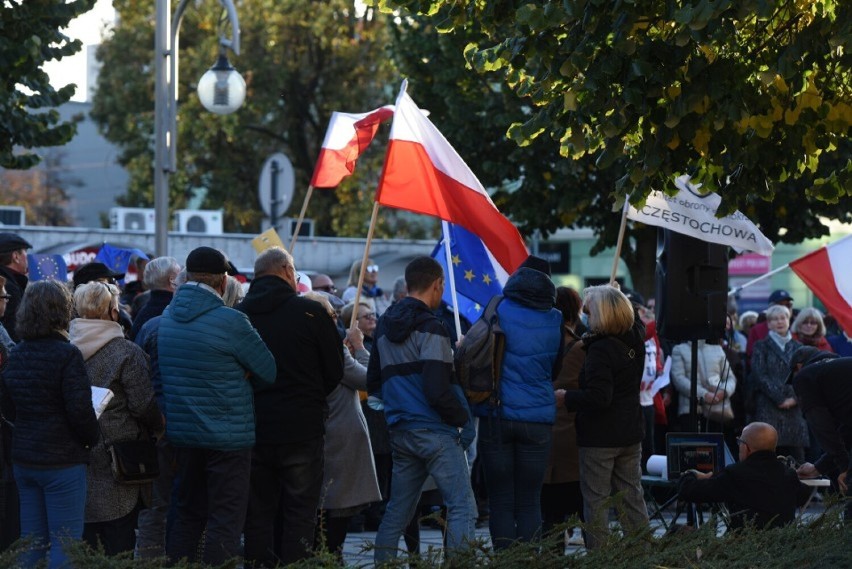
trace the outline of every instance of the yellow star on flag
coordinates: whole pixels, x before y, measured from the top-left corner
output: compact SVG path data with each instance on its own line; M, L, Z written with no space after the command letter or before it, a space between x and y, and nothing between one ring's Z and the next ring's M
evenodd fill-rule
M475 278L474 272L471 270L466 270L465 273L464 278L470 282Z
M453 255L451 260L452 260L453 265L459 265L461 262L460 256L457 254L455 255Z
M487 273L483 275L483 281L486 285L490 285L492 281L492 280L488 274Z

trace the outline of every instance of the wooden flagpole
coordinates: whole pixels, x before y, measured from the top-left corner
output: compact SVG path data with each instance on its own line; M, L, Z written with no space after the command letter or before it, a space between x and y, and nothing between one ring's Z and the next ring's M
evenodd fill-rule
M373 208L366 244L362 260L358 282L355 297L353 301L354 305L350 323L350 329L354 329L357 323L358 309L368 260L371 243L376 225L379 203L376 201Z
M304 199L302 207L291 240L289 247L289 251L292 255L300 230L306 211L314 189L313 185L309 185L308 190Z
M456 338L460 340L462 337L462 333L460 323L459 306L455 282L450 242L449 224L446 220L442 220L442 229L447 268L448 278L451 290L451 295L453 303L454 321L457 334Z
M629 206L629 197L625 195L625 200L621 220L618 238L617 241L616 248L611 274L610 284L614 284L616 280L617 269L626 229L627 214Z

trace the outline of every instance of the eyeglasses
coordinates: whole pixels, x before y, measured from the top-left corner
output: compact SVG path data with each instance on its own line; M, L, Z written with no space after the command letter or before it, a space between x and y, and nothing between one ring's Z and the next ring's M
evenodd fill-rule
M804 326L806 325L811 326L818 326L818 322L814 321L804 321L799 325Z
M366 271L369 272L374 273L379 272L379 266L376 264L372 264L374 265L369 265L366 267Z
M315 285L314 290L327 292L333 294L337 292L337 288L333 285L325 285L323 286L316 286Z
M4 300L7 301L11 299L13 297L10 295L0 295L0 300Z
M737 444L740 445L745 445L750 451L750 447L749 445L746 441L741 438L737 437L736 440Z
M358 316L358 319L364 318L369 319L376 319L376 317L377 317L375 312L369 312L371 313L366 313Z

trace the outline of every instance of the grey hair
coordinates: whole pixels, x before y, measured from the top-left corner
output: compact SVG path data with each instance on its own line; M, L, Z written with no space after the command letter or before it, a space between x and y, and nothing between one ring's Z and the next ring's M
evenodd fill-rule
M225 306L232 307L239 303L243 297L243 292L242 283L233 276L227 275L227 281L224 293L222 297Z
M181 271L181 267L177 260L172 257L165 256L155 258L148 263L144 270L143 283L148 290L168 290L171 286L171 282L177 274Z
M296 269L292 255L287 251L280 247L272 247L260 253L255 261L254 268L255 277L263 276L273 272L279 267L284 266L290 266Z
M784 305L776 304L776 305L769 306L765 312L766 320L782 314L789 319L791 314L790 310Z
M407 285L404 276L399 276L394 282L393 286L392 299L395 300L400 300L407 295Z
M791 326L791 331L794 333L800 333L799 327L807 320L812 320L817 322L817 332L814 336L821 337L826 335L826 328L824 322L823 314L817 309L813 307L808 307L801 310Z

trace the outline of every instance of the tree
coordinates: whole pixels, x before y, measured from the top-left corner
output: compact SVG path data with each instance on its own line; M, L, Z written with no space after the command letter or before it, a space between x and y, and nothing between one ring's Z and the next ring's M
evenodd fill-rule
M76 134L76 125L72 122L61 122L58 112L53 108L69 101L77 88L71 83L57 90L50 85L48 76L41 68L46 63L75 53L81 49L81 41L69 39L61 30L74 18L91 9L95 0L8 0L0 4L0 67L3 71L0 95L0 167L11 169L28 169L39 163L41 157L25 149L64 145Z
M208 189L203 208L224 208L226 228L230 231L258 232L263 214L257 196L258 177L264 160L274 152L284 152L292 161L296 174L296 193L289 215L298 213L332 111L362 112L387 103L394 91L387 86L397 79L383 52L388 38L383 16L371 9L356 13L352 1L246 0L237 5L241 31L241 56L228 56L247 81L247 96L243 107L231 115L219 116L203 110L194 91L196 81L213 62L217 51L217 28L222 12L218 2L202 2L191 5L183 19L179 51L178 172L171 177L170 202L173 208L185 207L191 188ZM121 18L112 37L101 46L97 55L103 64L91 113L106 138L121 147L120 161L129 171L131 180L127 195L121 201L126 206L150 206L153 202L152 182L154 78L151 72L154 3L118 0L114 4ZM334 191L315 191L308 213L321 232L364 236L370 204L350 198L374 190L381 162L367 159L359 161L357 172ZM386 221L395 214L382 213ZM226 23L221 32L230 33Z
M24 207L27 222L31 225L54 226L72 226L74 221L68 209L69 203L66 187L81 184L81 181L70 174L69 170L64 164L65 153L61 148L46 152L43 165L26 170L8 170L0 172L0 182L3 188L3 202L7 205L15 205Z
M523 181L506 201L506 211L528 231L537 224L546 232L559 225L585 225L595 228L600 246L614 243L618 225L617 211L628 191L636 204L652 189L675 191L670 181L676 173L687 172L722 195L725 213L737 208L759 223L770 239L794 242L828 232L819 215L850 221L852 208L849 189L850 155L849 5L831 2L735 3L703 0L691 3L569 1L565 2L472 2L383 0L382 7L422 13L457 43L466 42L465 59L488 82L502 81L522 99L521 113L491 111L475 117L504 125L509 137L522 148L536 148L535 156L505 152L500 155ZM633 237L646 245L626 249L626 254L653 260L653 230L644 229ZM530 168L541 168L544 179L550 166L551 181L568 172L567 183L527 183ZM439 89L450 107L466 96L448 80ZM434 73L433 50L422 56ZM492 87L490 99L506 98ZM565 160L553 159L557 151ZM494 194L499 200L506 190Z

